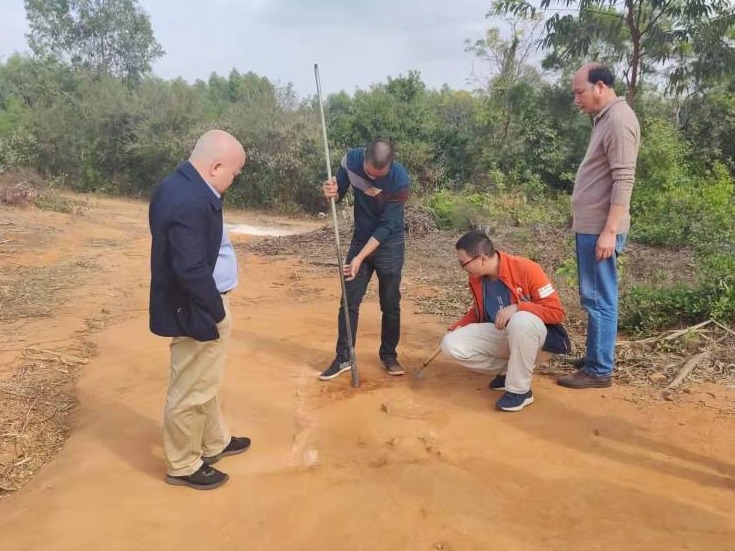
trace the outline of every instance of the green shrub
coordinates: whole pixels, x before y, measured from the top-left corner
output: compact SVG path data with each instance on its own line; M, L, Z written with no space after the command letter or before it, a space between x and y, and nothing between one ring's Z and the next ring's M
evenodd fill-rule
M454 229L462 231L469 229L473 225L482 217L482 208L473 203L466 195L459 194L446 191L440 191L430 196L426 203L427 206L434 216L437 225L440 229L449 230Z
M36 161L38 145L36 138L30 132L23 130L16 130L6 137L0 137L0 169L11 169L32 167Z
M452 229L463 231L480 224L492 226L523 226L542 225L563 226L568 224L570 214L569 197L565 195L543 194L542 200L530 201L525 194L518 191L491 193L466 192L456 193L443 190L426 198L426 205L434 215L438 227L444 229Z
M635 286L623 299L621 309L621 327L639 332L648 333L682 325L693 325L711 318L727 324L735 323L735 256L726 253L709 256L701 263L698 273L698 284L694 286L679 285L669 288L663 288L650 285Z
M21 100L14 96L10 96L3 102L0 95L0 138L10 136L19 130L21 127L26 111Z
M568 287L572 289L578 289L578 268L576 258L577 257L573 256L563 260L556 270L555 273L557 280L563 283Z
M710 251L719 244L730 243L735 239L733 224L735 217L735 185L726 167L718 162L707 168L691 164L687 159L690 154L688 146L668 121L652 120L644 136L639 161L638 181L633 193L631 238L639 242L655 245L677 246L686 244L700 251Z

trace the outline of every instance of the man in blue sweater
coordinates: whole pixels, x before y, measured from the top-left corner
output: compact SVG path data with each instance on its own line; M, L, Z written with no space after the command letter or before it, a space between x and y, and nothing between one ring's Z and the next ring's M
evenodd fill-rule
M394 160L394 149L392 143L386 140L379 139L371 142L365 149L351 149L343 158L337 175L322 185L326 199L341 200L351 187L354 195L354 230L344 269L346 292L354 347L358 324L359 308L373 273L377 273L382 320L381 343L379 354L382 365L390 375L403 375L404 371L397 359L396 349L400 336L400 286L404 255L404 208L408 195L410 179L405 168ZM335 358L329 367L318 376L322 380L330 380L351 369L348 339L343 307L339 310L338 321L338 336Z

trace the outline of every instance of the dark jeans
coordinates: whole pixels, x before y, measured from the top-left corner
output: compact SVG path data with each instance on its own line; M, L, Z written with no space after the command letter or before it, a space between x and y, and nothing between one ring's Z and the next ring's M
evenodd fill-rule
M382 315L381 343L379 354L381 358L397 358L396 348L400 337L400 288L405 246L404 241L393 243L382 243L369 257L364 260L355 278L345 283L352 335L353 347L356 341L360 305L362 301L373 273L377 274L379 289L379 296ZM338 339L336 347L337 357L342 361L349 361L350 357L343 307L341 301L338 319ZM349 263L361 248L352 243L345 262Z

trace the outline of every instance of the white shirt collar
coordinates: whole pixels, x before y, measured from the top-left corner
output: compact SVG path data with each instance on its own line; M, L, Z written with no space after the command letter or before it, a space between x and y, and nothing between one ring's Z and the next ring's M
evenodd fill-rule
M221 195L208 181L204 180L205 182L218 199L221 199Z

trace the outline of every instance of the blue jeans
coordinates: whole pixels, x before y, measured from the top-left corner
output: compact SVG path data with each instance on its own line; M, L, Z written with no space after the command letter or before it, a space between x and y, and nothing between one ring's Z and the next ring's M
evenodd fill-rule
M592 377L610 377L614 367L614 351L617 331L618 315L618 285L616 261L625 244L626 234L617 234L615 252L612 257L602 261L596 261L595 252L598 235L577 233L575 237L580 297L582 306L588 314L588 322L585 363L582 371Z
M380 305L382 315L381 345L378 353L381 358L397 358L396 348L400 337L400 287L404 257L405 244L403 240L393 243L383 243L369 256L364 260L355 278L345 283L352 335L353 347L356 341L360 306L373 273L377 273ZM340 307L338 318L338 338L336 348L336 355L342 361L350 360L349 346L344 315L344 308ZM362 247L353 242L346 258L346 262L350 262Z

